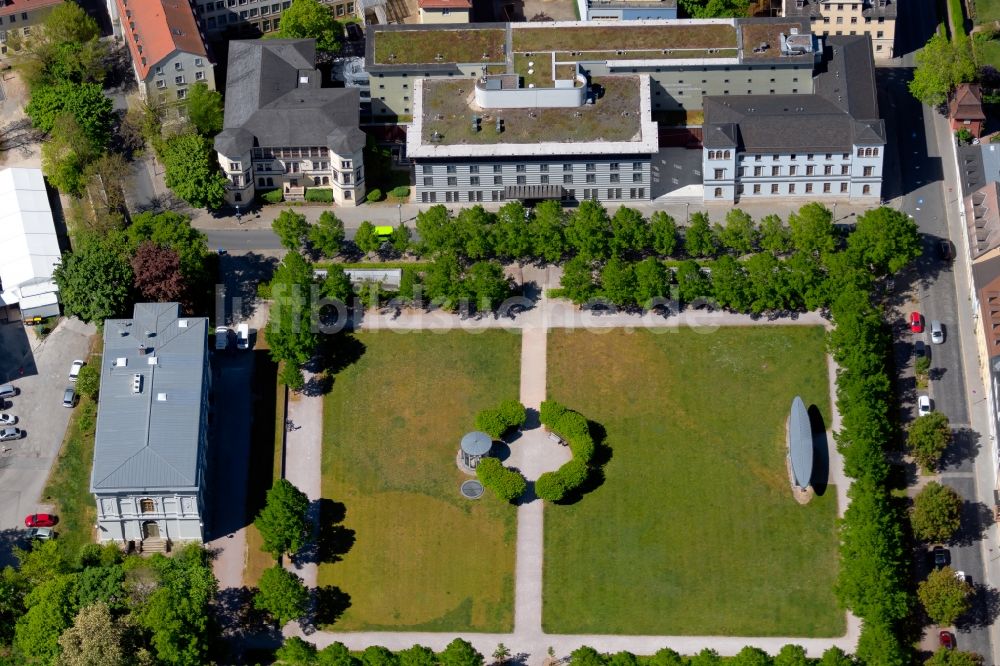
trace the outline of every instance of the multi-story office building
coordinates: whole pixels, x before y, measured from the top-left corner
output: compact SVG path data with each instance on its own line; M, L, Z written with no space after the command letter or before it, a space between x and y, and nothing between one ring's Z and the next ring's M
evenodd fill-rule
M0 55L4 55L11 51L18 51L31 35L32 29L40 23L48 12L56 5L62 4L65 0L0 0Z
M583 20L598 21L677 19L677 0L576 0L579 15Z
M483 73L519 74L528 86L547 86L554 69L578 65L586 75L598 78L624 74L644 74L649 76L652 112L700 110L705 95L803 94L812 92L812 75L817 53L816 49L781 52L781 36L797 31L802 36L810 35L807 19L695 19L670 21L622 21L611 24L575 22L494 24L470 24L466 26L395 25L369 27L366 58L374 118L408 122L414 113L413 82L418 79L466 79L468 90Z
M870 35L873 52L876 59L885 59L894 57L894 48L895 26L898 9L898 0L783 0L783 13L786 18L803 18L809 21L813 32L823 36L839 36Z
M334 203L353 206L366 195L363 156L366 136L359 128L360 101L358 88L322 88L320 72L315 68L315 40L276 40L231 41L229 52L223 131L214 138L218 160L228 178L227 201L234 205L252 201L256 192L281 188L287 200L304 198L306 187L332 189Z
M163 550L172 542L200 542L203 538L204 492L208 442L210 373L207 346L208 319L201 317L182 317L178 303L136 303L132 319L105 320L101 380L90 489L96 498L99 542L132 543L145 549Z
M210 36L231 36L235 35L256 36L279 30L281 13L291 6L291 0L191 0L192 5ZM355 16L357 9L357 0L320 0L325 4L329 5L334 16L339 20Z
M816 93L805 95L708 96L704 101L704 131L703 169L705 201L731 201L761 197L803 197L808 199L866 201L877 203L881 198L881 183L886 135L883 121L879 119L873 59L868 36L828 37L822 67L815 80Z
M472 0L418 0L418 13L421 24L435 24L448 23L465 24L469 23L472 6Z
M131 56L134 74L142 97L154 104L173 105L186 98L190 86L202 81L211 89L215 89L214 64L202 33L188 3L178 0L107 0L116 36L124 38Z

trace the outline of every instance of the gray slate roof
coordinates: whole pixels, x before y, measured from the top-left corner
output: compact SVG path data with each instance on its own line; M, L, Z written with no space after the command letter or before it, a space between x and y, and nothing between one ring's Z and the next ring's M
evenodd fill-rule
M141 303L135 305L133 319L106 320L91 491L97 494L128 490L151 489L174 491L197 489L201 482L199 440L202 424L202 387L208 371L206 345L208 324L206 318L181 317L178 303ZM141 392L133 393L133 378L136 373L142 375ZM124 367L116 367L117 359L125 358Z
M360 112L360 97L358 88L321 88L321 75L315 68L315 40L275 40L230 41L224 115L224 130L216 137L215 147L218 152L232 156L247 152L252 146L314 146L327 137L336 143L327 145L339 155L363 149L366 135L358 128Z
M869 36L827 36L823 59L814 78L814 94L772 95L733 95L704 97L704 147L709 148L738 148L750 152L847 152L855 145L881 146L886 143L884 122L879 118L875 84L874 66Z
M824 4L836 4L836 0L829 0L825 2L818 0L804 0L802 7L798 7L795 0L784 0L784 8L783 15L787 17L807 17L822 16ZM884 6L879 6L877 1L867 0L862 10L862 16L872 18L883 17L887 19L895 19L898 11L898 0L888 0Z

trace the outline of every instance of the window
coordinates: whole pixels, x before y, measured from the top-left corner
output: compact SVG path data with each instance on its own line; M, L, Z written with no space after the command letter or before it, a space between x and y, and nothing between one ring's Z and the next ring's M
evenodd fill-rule
M341 169L352 169L352 161L348 160L341 160ZM455 173L454 167L448 167L447 173Z
M862 191L863 194L868 195L871 193L871 186L867 184L863 186Z
M161 79L157 79L156 82L156 87L159 89L164 89L166 86L165 82Z
M562 167L564 171L572 171L573 169L573 165L569 163L564 163Z
M184 75L179 75L181 76L176 76L174 80L176 85L183 85L185 82Z
M758 177L763 175L763 167L759 166L755 166L754 169L754 176Z
M596 183L596 175L594 174L587 174L586 177L586 183L591 184Z
M745 177L747 174L747 167L741 165L738 169L738 175L741 177Z
M31 32L31 28L30 26L26 26L23 28L23 32L24 36L30 36Z
M522 164L518 164L515 169L517 173L525 173L526 171L526 165Z
M477 165L472 165L468 168L470 169L470 173L474 174L478 174L479 172L479 166Z
M526 183L526 176L522 175L518 175L517 177L516 175L516 184L521 185L527 184Z
M596 164L594 163L586 163L586 171L591 172L595 171L596 169Z
M502 165L496 164L498 165L493 165L493 173L502 173Z
M203 59L199 57L200 58L195 58L194 61L195 66L200 67L204 66L203 65Z
M425 187L429 187L433 186L433 178L431 177L424 177L423 180L423 184Z
M806 183L805 186L805 193L810 194L808 193L812 193L813 189L813 184L811 183Z
M717 188L714 188L714 194L715 198L721 198L723 195L723 188L719 187L715 187Z
M761 188L760 184L754 184L753 189L753 194L760 194L761 192Z
M158 75L163 75L164 71L162 66L156 66L155 70L155 74Z
M814 154L807 154L807 160L813 160L814 158Z
M539 171L543 173L547 173L549 170L549 165L547 164L543 164L539 166Z
M453 187L457 186L457 177L452 176L447 178L447 185L451 187Z
M823 192L826 193L830 193L831 191L831 184L829 183L824 183L823 186Z
M155 504L154 500L150 499L140 499L140 513L153 513L156 511Z
M806 176L810 176L814 175L815 169L814 165L807 165L806 170Z
M760 161L762 157L761 155L757 154L755 155L754 156L754 161Z
M797 173L797 166L795 165L790 165L789 168L789 176L795 176Z
M850 22L852 24L857 24L857 17L851 17Z
M832 169L833 169L832 165L825 165L824 168L824 175L832 175Z
M433 169L432 166L428 165L423 165L422 168L422 173L425 174L429 174L433 173Z
M707 160L711 160L715 159L715 152L714 150L710 150L708 151Z
M549 176L547 175L541 175L540 178L540 183L543 184L549 184Z
M610 163L609 167L611 171L619 171L620 169L620 163Z
M230 171L240 171L241 169L241 163L237 162L230 162Z
M791 182L788 186L788 194L795 194L795 184Z
M847 193L848 191L848 183L841 183L840 186L840 192L843 193Z
M643 177L641 173L633 173L632 176L632 182L635 183L639 183L643 182Z
M186 89L178 89L177 92L177 99L185 99L186 97Z
M197 81L204 81L205 79L205 74L203 71L199 71L195 73L196 82Z
M182 71L183 69L183 64L180 62L175 62L174 65L175 71Z
M503 181L502 176L494 176L493 179L493 184L496 185L502 185Z
M632 168L634 171L641 170L642 168L642 163L640 162L633 162L632 164Z
M563 176L563 183L566 184L573 184L573 177L571 174L567 174Z
M780 174L780 166L772 166L771 171L771 175L772 177L781 175Z
M612 173L610 176L610 182L613 183L619 183L620 181L620 174L616 173Z
M829 153L825 154L825 159L827 160L831 160L833 157L833 155Z
M842 159L844 160L848 160L850 158L850 154L848 153L843 153L842 155Z
M714 178L717 180L723 179L725 176L725 169L714 169Z

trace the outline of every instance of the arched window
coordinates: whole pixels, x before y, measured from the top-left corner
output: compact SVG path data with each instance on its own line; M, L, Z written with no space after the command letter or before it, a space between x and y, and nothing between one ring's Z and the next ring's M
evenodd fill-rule
M150 499L140 499L140 513L152 513L156 511L155 506L154 500Z
M731 153L729 150L725 150L723 156L726 159L730 159L731 155Z
M711 160L715 159L715 151L711 150L709 151L708 152L708 159Z
M723 191L721 187L716 187L714 192L714 196L717 198L721 198L723 194Z

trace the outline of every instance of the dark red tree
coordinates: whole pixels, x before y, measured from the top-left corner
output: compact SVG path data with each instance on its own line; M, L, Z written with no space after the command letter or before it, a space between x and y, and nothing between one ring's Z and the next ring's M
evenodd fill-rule
M131 260L134 277L134 285L144 299L155 302L186 302L189 289L180 268L180 260L177 252L150 241L146 241L140 244Z

